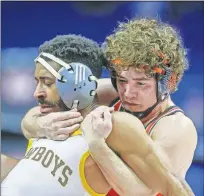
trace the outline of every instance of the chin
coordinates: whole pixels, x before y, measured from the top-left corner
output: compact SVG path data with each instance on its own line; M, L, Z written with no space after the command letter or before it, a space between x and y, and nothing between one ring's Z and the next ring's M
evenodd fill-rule
M47 114L60 111L59 108L55 107L48 107L46 108L40 107L40 112L43 114Z
M141 105L137 105L131 106L128 104L124 104L124 106L123 107L127 110L133 112L140 112L144 110L142 108Z

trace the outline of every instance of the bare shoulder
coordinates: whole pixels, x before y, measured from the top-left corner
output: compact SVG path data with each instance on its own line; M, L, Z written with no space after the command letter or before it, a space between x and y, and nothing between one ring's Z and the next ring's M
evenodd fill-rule
M101 105L108 105L106 106L110 105L112 101L118 97L118 93L117 92L114 88L111 82L111 79L109 78L102 78L104 79L100 79L97 81L98 83L97 93L99 102Z
M123 127L129 129L133 128L134 129L136 125L138 130L140 127L144 129L144 127L141 121L136 117L126 112L121 112L117 111L112 114L112 118L113 126L120 127L120 128ZM122 130L124 129L119 129Z
M197 140L197 132L195 127L191 119L186 116L182 113L177 113L177 114L165 117L160 120L153 129L152 139L154 140L158 139L163 138L166 136L171 137L175 139L180 139L185 140L185 139L189 140L189 139L193 140Z
M112 130L106 141L110 148L118 152L124 152L131 146L133 146L135 149L135 140L137 140L140 138L148 137L147 136L144 127L140 120L132 115L125 112L113 112L112 117L112 123L113 125ZM121 145L121 143L126 144L125 146L123 145Z

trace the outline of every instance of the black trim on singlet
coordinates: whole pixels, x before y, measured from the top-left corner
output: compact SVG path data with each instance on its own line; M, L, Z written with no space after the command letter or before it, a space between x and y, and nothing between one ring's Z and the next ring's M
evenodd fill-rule
M117 98L112 101L109 105L109 107L111 107L115 105L120 99L118 96Z
M150 124L152 124L152 126L148 132L147 132L150 136L151 134L153 129L158 122L163 118L167 116L169 116L173 115L178 112L180 112L184 114L183 110L182 110L177 106L172 106L168 108L165 110L165 111L155 118L153 119L149 122L147 123L149 124L145 125L145 129L147 129ZM175 109L174 111L170 111L170 110L174 109ZM169 113L168 113L169 111L171 112Z
M175 113L179 111L174 111L174 112L167 115L164 114L167 113L169 111L174 108L178 108L178 110L182 112L183 113L184 113L179 107L174 105L175 106L172 106L168 107L165 111L160 114L160 115L153 119L149 122L147 123L149 124L145 125L145 128L154 121L155 121L161 117L162 115L166 115L163 117L168 116L175 114Z

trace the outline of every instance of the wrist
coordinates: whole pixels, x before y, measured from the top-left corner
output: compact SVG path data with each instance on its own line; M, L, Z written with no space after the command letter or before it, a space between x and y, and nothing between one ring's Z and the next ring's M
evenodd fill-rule
M92 152L97 152L101 150L104 146L107 146L107 144L106 144L104 139L103 138L99 138L95 139L97 138L93 138L91 139L86 143L88 143L89 151Z

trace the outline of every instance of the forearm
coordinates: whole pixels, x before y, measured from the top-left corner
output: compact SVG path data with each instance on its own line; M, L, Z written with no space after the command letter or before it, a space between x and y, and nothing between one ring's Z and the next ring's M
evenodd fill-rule
M171 167L170 163L168 159L160 149L154 142L146 133L144 127L140 121L131 115L127 114L117 113L113 115L113 129L111 133L107 139L107 143L111 149L118 153L121 157L127 164L137 175L145 184L149 189L163 193L165 195L179 195L178 193L182 193L181 195L186 195L184 190L181 189L181 184L177 178L172 175L173 171ZM130 123L126 124L124 118L128 119Z
M38 125L37 120L40 116L39 108L37 107L35 107L28 111L24 117L21 122L21 128L24 135L27 139L34 138L44 137L42 130L40 129Z
M149 195L154 193L143 184L143 183L129 167L111 150L104 141L93 142L89 147L89 150L92 156L100 168L103 174L104 175L111 186L118 194L123 195L129 196L136 195Z
M9 157L3 154L1 154L1 182L2 182L12 169L16 166L19 161L20 160L14 159L16 158Z

